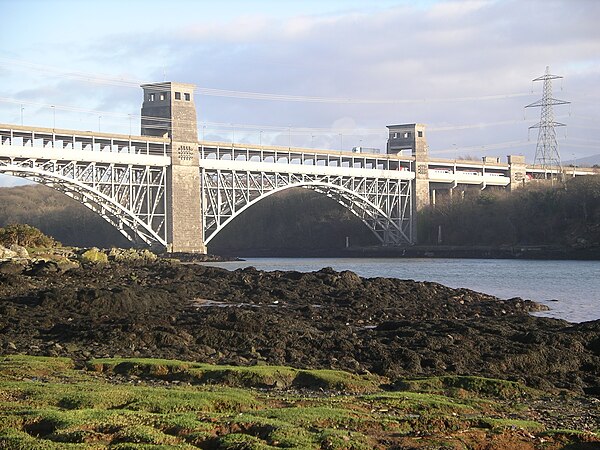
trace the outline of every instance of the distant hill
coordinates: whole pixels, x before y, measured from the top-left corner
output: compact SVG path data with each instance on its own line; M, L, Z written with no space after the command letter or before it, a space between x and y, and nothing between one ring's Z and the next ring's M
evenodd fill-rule
M589 156L588 157L580 158L572 160L564 161L562 165L570 165L572 164L579 167L591 167L595 165L600 165L600 154Z

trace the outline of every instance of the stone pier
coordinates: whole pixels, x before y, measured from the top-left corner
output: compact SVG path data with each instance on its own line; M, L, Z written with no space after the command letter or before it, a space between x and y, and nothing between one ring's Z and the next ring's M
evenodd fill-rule
M142 118L141 127L142 135L167 137L171 139L171 164L168 169L166 190L167 200L167 220L168 252L206 253L206 247L203 240L201 197L196 110L194 102L194 86L190 84L167 82L141 85L144 91L144 100L141 111Z

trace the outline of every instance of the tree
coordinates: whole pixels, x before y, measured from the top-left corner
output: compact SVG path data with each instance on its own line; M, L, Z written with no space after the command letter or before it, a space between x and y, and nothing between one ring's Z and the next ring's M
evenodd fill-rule
M0 245L7 247L9 247L14 244L26 247L53 247L60 246L60 243L42 233L39 229L26 224L12 224L0 229Z

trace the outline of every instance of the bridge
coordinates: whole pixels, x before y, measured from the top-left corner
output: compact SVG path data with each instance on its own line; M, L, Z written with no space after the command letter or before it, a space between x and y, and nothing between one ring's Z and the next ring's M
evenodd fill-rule
M97 213L133 242L163 248L170 252L206 252L206 245L237 216L264 198L290 188L302 187L328 196L355 214L371 231L382 245L409 245L416 242L416 211L435 202L438 195L451 195L456 190L463 193L466 186L516 188L535 178L551 178L558 173L526 165L523 156L509 156L507 165L494 158L484 158L481 162L429 159L424 124L391 125L386 154L379 154L202 141L198 140L193 85L167 82L143 85L144 95L140 136L0 124L0 173L27 178L62 192ZM572 176L590 174L591 170L573 169Z

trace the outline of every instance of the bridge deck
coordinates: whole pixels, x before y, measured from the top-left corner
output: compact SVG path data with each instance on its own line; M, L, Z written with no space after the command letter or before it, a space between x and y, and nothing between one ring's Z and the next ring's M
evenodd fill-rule
M197 144L202 167L221 170L239 168L242 163L246 169L261 171L266 170L287 173L308 173L332 175L352 175L364 176L366 170L373 176L386 178L413 179L415 171L415 157L395 154L372 154L292 147L242 144L222 142L202 141ZM170 138L142 136L0 124L0 143L3 147L3 156L11 158L34 158L76 160L89 162L168 166L170 162ZM432 158L427 161L429 182L447 184L472 184L505 186L510 183L509 165L504 163L488 163L477 161L436 159ZM556 174L558 170L550 170L528 165L526 170L529 177ZM571 167L565 170L568 175L575 176L599 173L599 169L588 169Z

